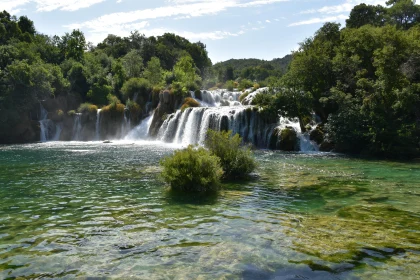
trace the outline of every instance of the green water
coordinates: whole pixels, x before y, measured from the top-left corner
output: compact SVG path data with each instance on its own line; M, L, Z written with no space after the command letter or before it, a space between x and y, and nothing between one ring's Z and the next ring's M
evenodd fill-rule
M0 147L0 279L66 278L175 279L420 279L420 164L359 160L328 154L288 154L266 151L255 152L258 162L257 178L250 182L234 182L224 185L224 190L212 197L172 195L159 180L159 158L173 153L174 147L153 143L121 143L112 144L92 143L50 143Z

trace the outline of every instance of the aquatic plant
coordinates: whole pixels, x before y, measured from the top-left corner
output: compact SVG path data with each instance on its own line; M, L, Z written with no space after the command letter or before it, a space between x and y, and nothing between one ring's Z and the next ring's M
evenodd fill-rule
M220 164L220 160L217 156L213 155L207 150L201 147L199 148L195 148L191 145L183 150L177 151L171 156L167 157L160 161L160 164L163 168L161 175L165 182L169 184L172 190L178 191L197 192L205 192L217 190L220 184L220 179L223 173L223 170Z

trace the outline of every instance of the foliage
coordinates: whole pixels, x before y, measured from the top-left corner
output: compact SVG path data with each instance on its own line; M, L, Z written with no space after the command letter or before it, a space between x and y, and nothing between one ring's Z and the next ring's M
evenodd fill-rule
M138 123L140 120L141 115L142 111L141 107L136 102L132 101L129 98L126 103L126 107L130 113L130 118L134 123Z
M194 99L190 97L186 98L185 97L184 103L181 108L181 111L183 111L188 108L193 107L199 107L200 105L201 104Z
M163 168L162 177L166 183L170 185L173 190L191 192L201 192L216 191L220 184L220 179L223 173L219 158L203 148L196 148L190 146L183 150L176 151L172 156L164 158L160 163Z
M144 104L149 100L149 96L152 90L152 88L150 84L146 79L142 78L132 78L127 81L124 84L121 90L121 91L123 95L124 99L128 100L129 99L133 100L139 103L140 104Z
M220 161L223 168L225 178L238 178L245 177L255 169L256 165L255 161L252 156L250 149L241 146L242 140L238 133L233 136L231 131L223 131L219 132L211 130L208 130L205 142L205 147L208 148L211 153L220 158Z
M270 77L280 78L287 69L292 59L292 55L288 55L282 58L279 58L268 61L256 59L231 59L224 62L219 62L213 66L213 73L204 78L206 83L216 77L217 81L224 83L229 80L245 79L260 82Z
M141 53L137 50L131 50L130 52L125 55L122 59L122 63L128 78L133 78L140 77L143 70L143 59L140 54Z
M246 91L240 95L239 100L241 103L251 92L250 91Z
M420 134L420 95L419 78L417 74L420 69L418 51L420 47L420 28L415 26L419 19L418 6L412 1L396 0L387 2L388 8L378 6L358 5L352 11L346 28L340 30L337 24L327 23L311 38L302 43L299 50L295 52L288 72L274 88L277 92L274 107L289 116L297 116L301 118L314 110L326 123L325 127L327 140L334 142L337 151L351 153L361 153L378 156L397 157L415 157L420 154L419 138Z
M225 87L228 91L233 91L233 90L235 86L235 84L233 80L230 80L226 82Z
M245 90L253 87L254 83L250 80L246 79L242 79L242 81L241 79L238 86L239 88L239 90Z
M95 105L90 104L92 103L84 103L80 105L77 111L80 113L85 114L96 114L98 109L99 108Z
M144 71L143 75L145 79L149 81L152 86L154 86L158 85L162 82L163 74L163 70L161 66L159 58L155 57L152 57L150 61L148 62L147 66Z
M104 84L95 83L91 88L87 94L87 96L88 100L95 104L99 105L103 105L107 104L108 98L107 98L112 92L112 87L108 85Z
M196 87L201 83L201 79L199 75L197 73L193 59L188 55L184 55L186 56L181 57L174 67L173 71L175 76L175 80L180 83L183 87L185 87L190 90L194 90L198 88Z

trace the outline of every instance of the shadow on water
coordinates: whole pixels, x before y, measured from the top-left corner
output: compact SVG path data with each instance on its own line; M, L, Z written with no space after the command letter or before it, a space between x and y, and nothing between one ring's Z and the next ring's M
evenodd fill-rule
M273 279L280 280L307 279L318 280L336 280L343 279L356 280L361 278L353 276L348 272L352 267L347 267L341 266L334 269L320 265L311 262L311 263L297 267L286 267L278 269L275 272L263 270L253 265L246 265L244 270L242 272L241 279L248 280L255 280L260 279L269 280Z
M213 205L217 203L218 201L219 193L217 192L201 192L189 193L171 190L167 190L165 193L165 199L171 203L180 204L188 204L200 206L207 205Z

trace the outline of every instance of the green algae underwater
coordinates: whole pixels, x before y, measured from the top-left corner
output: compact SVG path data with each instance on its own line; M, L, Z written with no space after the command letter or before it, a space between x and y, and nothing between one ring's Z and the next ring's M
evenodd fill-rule
M0 279L67 279L80 278L169 279L420 279L420 162L394 162L357 159L326 153L285 153L269 151L255 151L258 165L256 178L250 181L225 183L218 195L206 196L172 194L159 178L159 160L164 156L169 155L178 147L150 142L116 142L111 144L71 142L54 142L41 144L0 146Z

